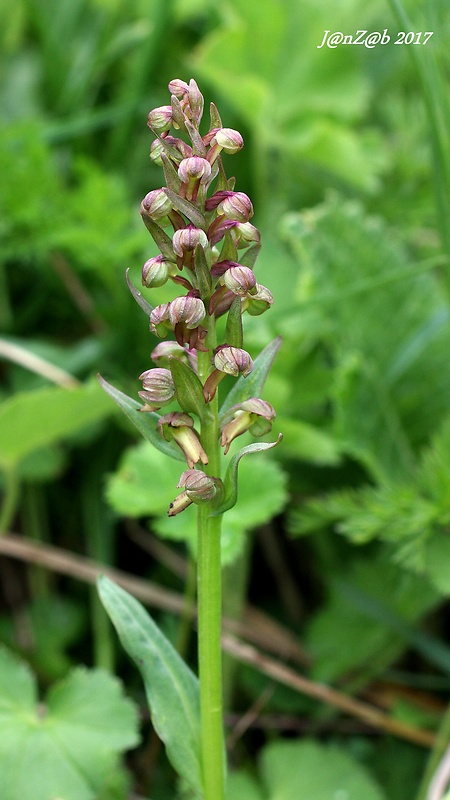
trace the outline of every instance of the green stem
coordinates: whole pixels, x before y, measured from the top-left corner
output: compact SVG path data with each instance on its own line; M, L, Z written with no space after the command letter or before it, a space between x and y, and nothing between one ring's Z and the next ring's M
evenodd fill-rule
M11 467L3 472L4 484L4 492L3 501L0 514L0 535L4 535L8 533L16 513L19 497L19 489L20 487L18 475L14 467Z
M224 751L222 680L221 629L222 607L221 572L221 516L210 517L211 505L205 504L198 507L198 553L197 576L198 610L198 647L201 719L201 742L203 777L204 800L223 800L225 770ZM208 405L202 420L201 434L202 444L208 456L208 464L205 470L209 475L220 477L219 425L218 420L218 401L217 395ZM216 340L213 317L209 321L209 333L208 337L209 353L199 353L199 378L204 382L211 369L211 358Z

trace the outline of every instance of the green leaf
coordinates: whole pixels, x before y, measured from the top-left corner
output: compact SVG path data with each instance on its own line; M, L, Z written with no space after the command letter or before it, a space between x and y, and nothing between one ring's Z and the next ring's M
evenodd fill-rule
M179 359L173 357L169 359L169 364L176 392L177 399L182 409L188 413L194 413L201 418L206 408L206 404L204 399L202 385L198 377L189 366Z
M143 296L141 292L134 286L129 277L129 268L127 268L126 273L126 279L127 285L131 293L138 304L146 315L150 317L153 307Z
M269 343L259 355L255 358L253 370L247 378L241 376L230 391L222 404L220 411L220 416L222 416L234 405L241 403L250 397L260 397L266 379L278 351L282 343L281 337L276 337L273 341Z
M205 230L206 228L206 221L204 216L194 204L187 200L181 197L169 188L164 187L164 192L170 200L174 208L186 216L195 227Z
M283 431L283 441L282 456L286 458L293 458L310 462L314 464L334 466L341 462L341 453L342 445L324 431L305 422L285 416L277 415L276 426Z
M120 391L106 381L100 374L98 378L100 384L105 391L117 404L124 412L129 419L147 441L151 443L155 448L177 460L185 461L179 448L172 442L166 442L156 431L156 425L160 416L154 412L141 412L141 404Z
M269 800L323 800L343 797L347 800L383 800L383 794L369 774L349 753L336 747L321 745L313 741L289 742L278 741L266 746L262 752L260 772Z
M175 259L174 253L172 245L172 241L168 235L164 231L148 214L141 214L144 223L161 253L168 261L174 261Z
M160 452L152 448L145 441L128 449L123 453L119 466L116 472L109 476L106 488L106 495L109 503L117 512L125 516L138 517L146 515L165 515L177 492L176 487L180 477L180 466Z
M212 512L211 516L216 516L229 510L236 504L238 495L238 468L240 460L246 455L251 453L264 451L275 447L282 440L282 434L279 434L277 441L272 443L258 442L245 446L231 457L223 483L224 489L224 494L222 502L219 507Z
M212 284L210 269L207 262L205 252L202 246L198 244L195 249L194 255L195 261L195 273L197 281L197 287L200 293L200 296L205 298L209 296L211 292Z
M117 755L138 743L136 710L130 701L124 698L118 680L99 670L89 671L78 667L62 682L54 686L48 694L45 705L37 704L36 679L23 664L5 650L0 650L0 770L2 777L2 800L23 800L26 796L38 800L52 800L60 797L66 800L96 800L110 774L116 767Z
M96 384L92 382L78 388L70 389L51 387L14 395L3 403L0 409L0 467L9 468L17 466L20 461L36 450L51 445L64 438L74 434L86 426L108 415L109 411L104 395Z
M228 775L226 787L226 800L250 800L265 800L265 795L255 780L244 772L240 771L241 772L233 772Z
M100 577L98 584L100 597L117 631L123 646L140 671L144 682L153 724L158 735L165 744L167 755L178 774L197 792L201 792L199 684L197 679L156 625L140 603L106 577Z

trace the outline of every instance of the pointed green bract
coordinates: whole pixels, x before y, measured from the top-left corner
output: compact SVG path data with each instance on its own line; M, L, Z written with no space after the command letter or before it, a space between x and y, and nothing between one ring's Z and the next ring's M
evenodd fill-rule
M225 341L230 345L234 347L241 348L243 347L243 331L242 320L241 301L240 297L236 297L233 302L228 312L225 336Z
M159 415L154 412L142 412L140 404L107 382L100 374L98 378L101 386L125 413L128 418L146 440L159 450L177 460L184 461L183 457L179 449L174 443L165 441L156 431L156 425L159 419Z
M146 227L163 256L170 261L174 261L174 254L172 246L172 241L168 235L164 231L148 214L141 214L142 219Z
M247 446L240 449L230 460L224 480L224 493L223 500L220 506L212 512L211 516L216 516L230 509L236 504L238 495L238 468L241 458L248 454L263 451L274 447L282 440L282 434L279 434L277 441L270 443L258 442Z
M281 337L276 337L273 341L269 343L254 361L254 367L252 372L247 378L240 377L225 399L220 410L221 417L233 406L242 402L251 397L260 397L266 379L276 355L281 345L282 341Z
M129 277L129 267L126 271L126 279L127 285L129 289L135 300L144 312L150 317L150 315L153 310L153 306L145 299L140 291L134 286Z
M175 387L177 399L182 409L188 413L194 413L201 417L206 407L201 382L197 376L188 365L184 363L179 359L173 357L169 359L170 369Z
M103 575L98 582L100 597L116 629L123 646L138 668L143 678L153 724L158 735L165 744L167 756L178 773L194 791L201 793L200 732L199 687L198 680L156 625L150 616L138 601Z
M206 223L204 215L189 201L183 198L182 198L169 188L165 187L164 192L170 200L174 208L184 214L193 225L204 230L206 227Z

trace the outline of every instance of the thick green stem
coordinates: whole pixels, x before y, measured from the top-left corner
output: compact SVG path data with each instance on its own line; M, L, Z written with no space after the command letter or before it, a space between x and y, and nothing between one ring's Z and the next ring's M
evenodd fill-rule
M210 503L198 507L198 553L197 576L198 606L198 647L200 687L202 758L204 800L223 800L225 771L224 754L221 635L222 602L221 579L221 516L212 517ZM208 405L202 420L201 437L203 446L208 456L208 464L205 470L211 476L220 477L220 464L218 403L217 395ZM208 342L209 353L199 353L199 375L203 383L211 370L211 357L215 342L214 319L210 319Z

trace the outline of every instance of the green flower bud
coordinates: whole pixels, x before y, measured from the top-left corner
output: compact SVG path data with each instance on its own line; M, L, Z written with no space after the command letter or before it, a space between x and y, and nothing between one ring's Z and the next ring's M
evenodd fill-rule
M223 274L223 281L226 287L236 295L244 297L255 292L256 280L254 273L250 268L238 264L231 267Z
M169 130L172 124L172 107L169 105L158 107L149 112L147 120L147 124L154 132L160 133Z
M167 282L171 268L176 269L175 265L165 259L163 255L158 255L158 256L148 259L145 263L142 269L142 285L148 288L162 286Z

